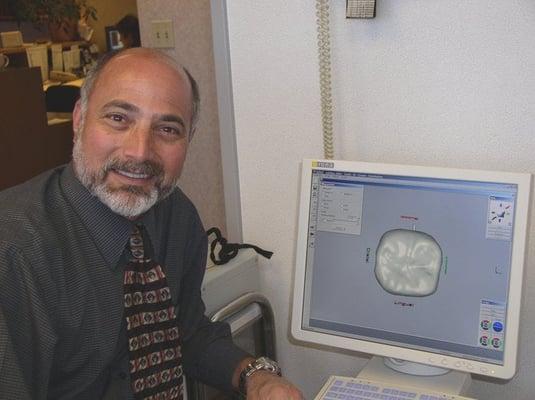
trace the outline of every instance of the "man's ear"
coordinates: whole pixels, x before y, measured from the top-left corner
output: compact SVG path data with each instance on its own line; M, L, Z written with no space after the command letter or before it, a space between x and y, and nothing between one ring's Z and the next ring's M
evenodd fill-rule
M191 142L196 131L196 127L195 127L189 132L188 141L189 142Z
M79 98L75 104L72 114L73 120L73 130L74 134L73 139L76 140L76 138L79 132L80 126L81 128L82 118L81 101Z

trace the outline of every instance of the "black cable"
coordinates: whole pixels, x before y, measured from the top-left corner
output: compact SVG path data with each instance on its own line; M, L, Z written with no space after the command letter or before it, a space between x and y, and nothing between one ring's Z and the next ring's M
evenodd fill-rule
M270 259L274 252L264 250L257 246L249 244L228 243L227 239L222 236L221 232L217 227L213 227L206 232L208 236L214 233L216 237L210 244L210 258L215 265L222 265L228 263L233 258L237 256L239 250L245 248L251 248L264 257ZM216 258L215 249L218 243L221 247Z

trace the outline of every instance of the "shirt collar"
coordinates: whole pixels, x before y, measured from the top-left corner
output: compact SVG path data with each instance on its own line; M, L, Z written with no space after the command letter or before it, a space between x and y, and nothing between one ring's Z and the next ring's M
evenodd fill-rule
M94 242L98 249L110 268L116 269L131 233L133 229L133 225L139 223L144 224L150 235L155 235L156 230L154 212L152 209L136 221L132 221L115 213L107 206L89 192L81 183L75 175L72 162L65 167L61 179L61 186L65 196L70 204L78 215Z

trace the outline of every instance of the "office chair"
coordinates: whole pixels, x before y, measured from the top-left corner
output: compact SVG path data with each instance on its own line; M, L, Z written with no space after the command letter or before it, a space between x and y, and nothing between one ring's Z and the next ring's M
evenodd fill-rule
M71 113L73 111L75 104L79 97L80 93L80 88L74 86L64 85L55 85L48 88L45 93L46 108L47 112Z

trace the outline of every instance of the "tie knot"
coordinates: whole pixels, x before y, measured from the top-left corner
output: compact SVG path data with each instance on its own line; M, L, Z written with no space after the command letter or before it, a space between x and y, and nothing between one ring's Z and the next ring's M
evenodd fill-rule
M130 251L134 260L143 260L144 256L144 249L142 233L142 227L137 225L136 225L129 239Z

